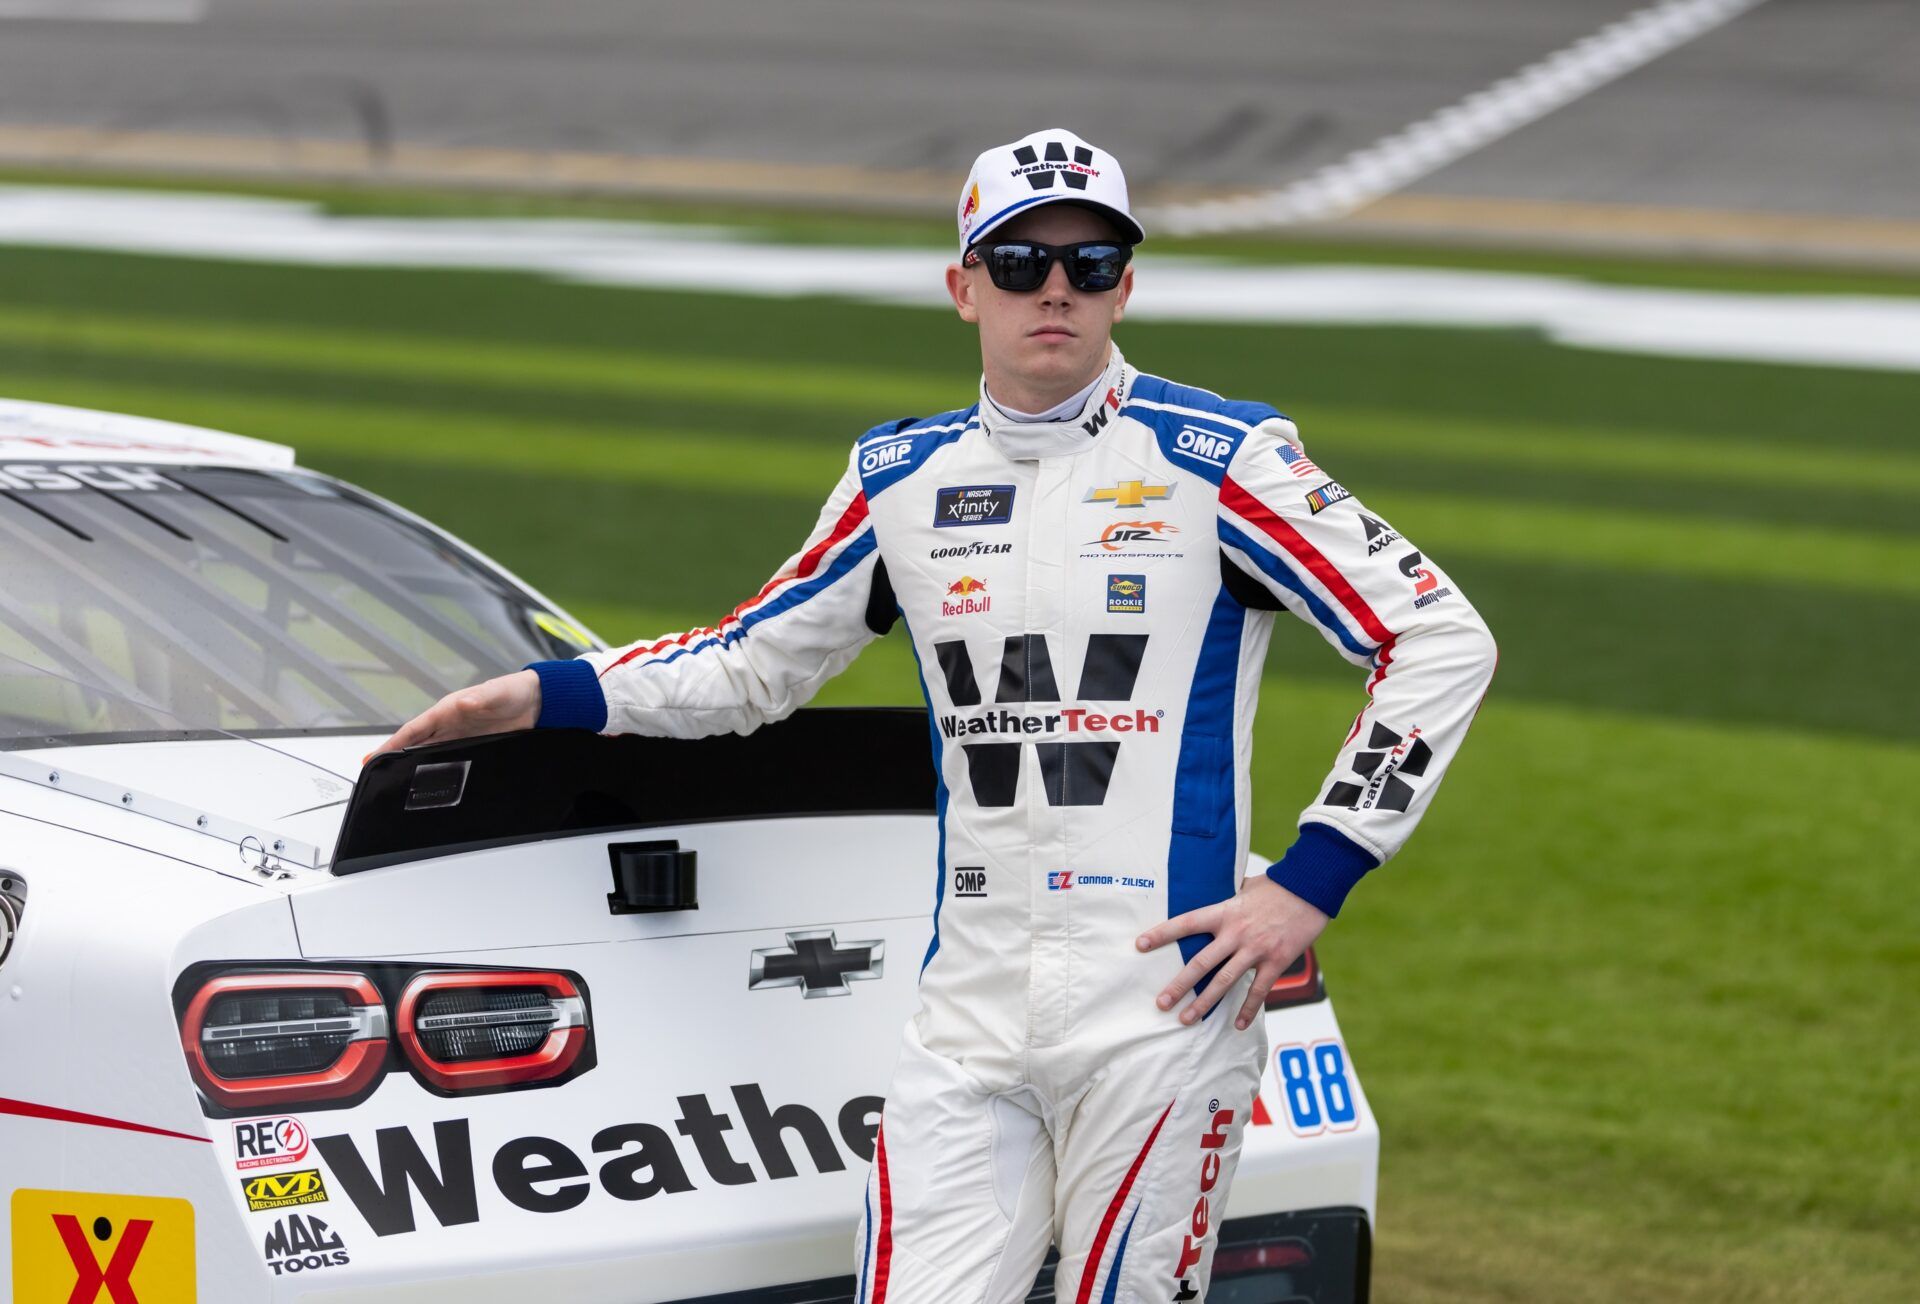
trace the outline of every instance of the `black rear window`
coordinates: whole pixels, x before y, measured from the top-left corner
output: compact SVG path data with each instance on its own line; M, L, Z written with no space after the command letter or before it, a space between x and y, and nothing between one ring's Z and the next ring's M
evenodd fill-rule
M219 731L257 734L377 730L397 725L451 690L541 659L574 655L590 646L587 637L478 560L352 488L307 472L100 463L34 464L0 462L0 746Z

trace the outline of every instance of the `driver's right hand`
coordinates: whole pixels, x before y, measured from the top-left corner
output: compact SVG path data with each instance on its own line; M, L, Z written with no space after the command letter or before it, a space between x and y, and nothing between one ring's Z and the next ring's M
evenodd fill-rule
M538 722L542 700L539 676L533 670L522 670L452 692L397 730L365 758L418 745L531 728Z

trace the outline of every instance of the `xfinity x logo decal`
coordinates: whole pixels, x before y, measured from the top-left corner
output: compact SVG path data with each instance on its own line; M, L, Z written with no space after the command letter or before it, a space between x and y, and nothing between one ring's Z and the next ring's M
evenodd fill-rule
M934 646L953 712L938 715L937 724L944 737L1158 733L1165 712L1139 709L1106 713L1066 705L1050 711L962 710L982 706L982 695L967 642L953 639ZM1103 805L1121 743L1117 740L1083 741L1033 741L1049 805ZM1093 634L1089 638L1078 682L1077 701L1125 702L1132 697L1149 638L1143 634ZM1048 639L1045 634L1009 635L1003 645L994 700L996 704L1058 703L1064 701L1056 683ZM1017 798L1023 741L963 742L975 802L982 807L1011 807Z
M849 981L878 979L883 973L884 940L869 940L839 945L832 930L806 930L786 933L788 946L753 950L750 967L749 990L803 986L805 999L849 995Z

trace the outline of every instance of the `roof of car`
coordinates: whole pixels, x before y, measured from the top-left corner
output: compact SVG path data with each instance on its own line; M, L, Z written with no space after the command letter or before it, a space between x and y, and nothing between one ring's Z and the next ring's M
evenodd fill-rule
M0 398L0 462L104 461L287 468L295 466L295 450L284 445L166 421L30 401Z

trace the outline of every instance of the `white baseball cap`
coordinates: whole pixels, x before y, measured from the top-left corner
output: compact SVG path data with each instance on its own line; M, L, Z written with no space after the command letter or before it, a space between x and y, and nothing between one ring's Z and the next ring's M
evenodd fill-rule
M961 252L1012 217L1048 203L1071 202L1100 212L1114 221L1125 240L1135 244L1145 239L1144 229L1130 212L1126 180L1117 160L1063 128L1040 130L1009 144L989 149L978 156L962 191L956 212Z

